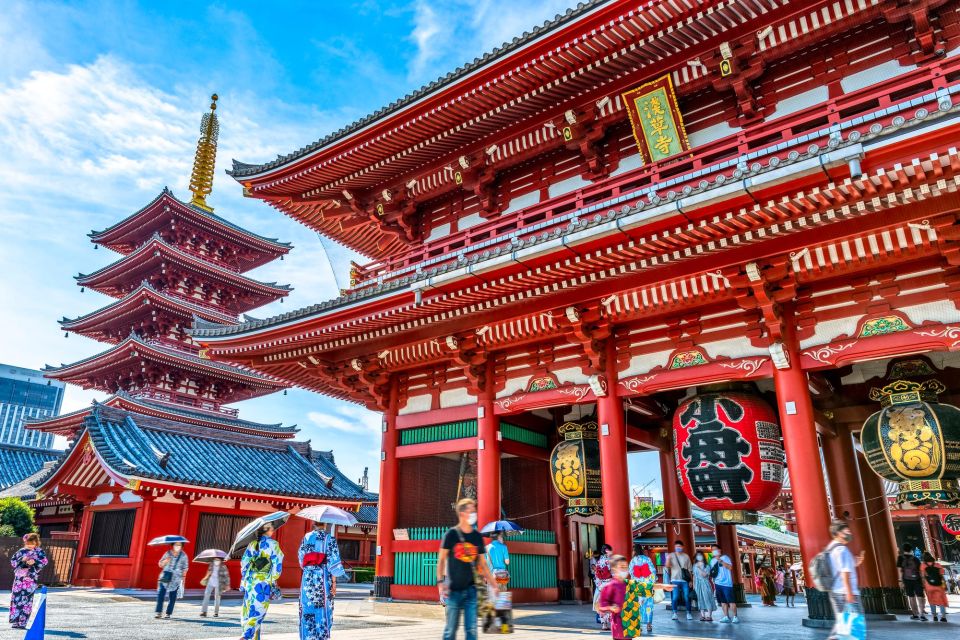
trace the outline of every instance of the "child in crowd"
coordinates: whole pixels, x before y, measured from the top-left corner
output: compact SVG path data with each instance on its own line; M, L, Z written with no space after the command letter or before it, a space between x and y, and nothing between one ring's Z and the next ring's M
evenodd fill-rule
M626 581L628 577L628 562L626 558L619 555L614 555L609 562L613 579L604 586L600 596L598 612L610 614L610 628L613 640L626 640L621 617L621 613L626 597Z

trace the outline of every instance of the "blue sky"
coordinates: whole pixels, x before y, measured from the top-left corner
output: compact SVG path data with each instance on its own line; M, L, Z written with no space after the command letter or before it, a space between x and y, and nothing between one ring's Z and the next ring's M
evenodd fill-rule
M296 291L283 303L256 310L252 315L263 317L333 297L353 255L258 202L242 198L239 186L223 173L233 158L258 163L303 146L431 81L566 9L567 1L452 0L438 1L392 2L5 2L0 19L0 200L0 301L0 361L34 368L79 359L101 350L103 345L76 335L65 340L55 321L91 311L109 300L96 292L81 293L71 278L117 259L115 253L94 249L85 236L91 229L102 229L143 206L166 184L184 199L201 118L211 92L218 92L221 128L217 175L209 202L224 216L252 230L296 245L289 257L251 273L255 278L292 284ZM340 466L356 479L368 465L375 487L378 473L379 417L360 408L293 389L287 396L277 395L242 403L241 414L248 419L298 424L317 448L333 448ZM631 481L642 485L659 474L654 456L631 456ZM99 395L69 388L64 410L80 408Z

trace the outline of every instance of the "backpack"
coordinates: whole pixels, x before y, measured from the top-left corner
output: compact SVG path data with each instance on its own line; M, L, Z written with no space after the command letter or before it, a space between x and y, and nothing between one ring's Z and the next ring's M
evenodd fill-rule
M711 579L715 580L718 576L720 571L721 566L721 560L718 556L712 565L711 565L709 574Z
M812 559L808 566L808 572L817 590L827 592L832 591L836 575L833 569L830 553L838 543L832 542Z
M919 578L920 561L914 556L909 554L903 555L902 568L902 577L906 580L915 580Z
M936 587L943 586L943 577L940 569L936 566L932 564L928 564L925 568L924 572L926 581L929 585Z

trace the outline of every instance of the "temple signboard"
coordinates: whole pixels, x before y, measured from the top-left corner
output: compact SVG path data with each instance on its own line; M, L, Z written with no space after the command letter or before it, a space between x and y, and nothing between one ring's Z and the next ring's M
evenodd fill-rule
M690 148L670 76L666 75L624 93L623 97L640 154L645 162L656 162L683 152Z

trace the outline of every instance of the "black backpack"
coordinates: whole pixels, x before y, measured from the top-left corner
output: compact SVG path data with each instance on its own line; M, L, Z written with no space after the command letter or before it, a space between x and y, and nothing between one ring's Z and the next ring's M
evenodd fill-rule
M838 543L832 541L828 546L814 557L810 562L808 566L808 571L816 589L820 591L828 592L832 590L836 574L833 569L830 553Z
M941 570L934 565L928 564L925 568L924 572L926 581L930 586L939 587L943 585L943 578Z
M919 576L920 562L916 557L911 554L904 554L902 558L902 568L903 572L902 577L906 580L916 580Z

